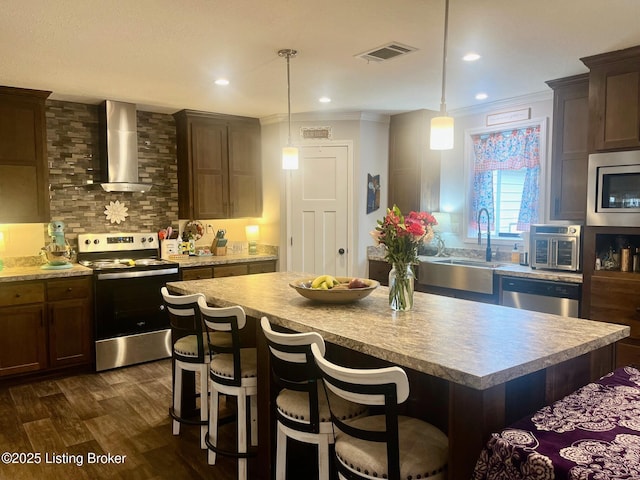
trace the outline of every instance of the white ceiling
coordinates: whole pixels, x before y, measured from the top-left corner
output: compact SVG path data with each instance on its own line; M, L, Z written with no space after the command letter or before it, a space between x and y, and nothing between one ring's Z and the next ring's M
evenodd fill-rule
M368 111L390 113L424 108L438 110L440 106L444 9L445 0L4 0L0 1L0 85L51 90L53 99L95 103L108 99L137 103L140 109L171 113L183 108L259 117L286 113L286 61L277 55L278 49L293 48L300 52L291 62L292 112L333 111ZM447 66L447 105L450 111L478 104L473 95L482 90L489 95L488 102L549 90L544 81L588 71L579 58L640 44L640 0L450 0L449 52ZM368 63L355 55L392 41L418 48L416 52L381 63ZM472 49L483 56L475 63L462 62L461 56ZM229 77L231 84L223 88L212 83L219 76ZM316 100L325 94L334 100L322 105Z

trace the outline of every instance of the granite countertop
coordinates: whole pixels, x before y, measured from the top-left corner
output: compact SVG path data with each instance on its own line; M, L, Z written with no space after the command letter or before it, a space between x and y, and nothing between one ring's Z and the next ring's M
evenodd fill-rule
M317 331L329 342L462 385L482 390L579 356L610 344L628 336L631 329L627 326L541 313L417 292L414 298L414 308L407 312L392 312L388 305L388 288L381 286L369 296L355 303L344 305L319 304L300 296L288 283L313 275L293 272L277 272L254 275L168 283L169 290L181 294L204 292L209 303L216 306L241 305L249 316L259 318L264 315L274 324L300 332Z
M558 271L534 269L530 267L506 262L495 262L498 266L492 270L498 275L505 276L512 276L542 280L561 281L571 283L583 284L583 277L582 273ZM426 262L442 260L443 258L450 259L464 259L467 257L437 257L419 256L420 260Z
M222 256L191 256L185 255L171 256L170 260L173 261L178 262L180 268L196 267L201 266L208 266L245 263L260 261L267 261L278 260L278 256L274 254L269 254L261 253L250 255L246 253L241 254L229 254Z
M38 266L24 266L4 267L0 272L0 283L8 282L57 278L74 277L79 276L92 275L93 270L76 263L71 268L58 270L48 269L43 269Z
M497 275L512 276L544 280L561 281L572 283L583 283L583 277L582 273L576 272L569 272L533 269L530 267L503 261L497 261L498 267L493 270ZM367 260L385 261L384 254L384 250L376 247L369 247L367 250ZM450 259L468 259L468 257L458 256L441 257L429 256L418 256L421 261L427 261L441 260L445 258Z

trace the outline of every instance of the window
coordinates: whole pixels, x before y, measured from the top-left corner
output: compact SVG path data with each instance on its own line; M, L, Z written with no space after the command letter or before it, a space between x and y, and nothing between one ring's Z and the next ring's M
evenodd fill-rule
M520 237L523 232L528 232L530 225L539 222L541 192L540 187L541 167L544 163L546 129L544 120L535 120L503 127L499 130L467 131L467 147L470 193L467 204L467 237L477 239L478 227L485 233L487 226L487 217L483 214L478 225L478 213L485 207L489 213L489 222L491 234L496 238L507 238Z

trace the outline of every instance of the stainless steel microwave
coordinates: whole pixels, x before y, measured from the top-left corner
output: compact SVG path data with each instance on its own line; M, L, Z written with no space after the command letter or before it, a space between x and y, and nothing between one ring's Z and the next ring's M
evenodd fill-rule
M619 152L599 153L589 155L587 195L587 225L600 226L640 227L640 151L623 151Z
M582 225L565 225L553 224L551 225L531 225L530 234L530 265L532 269L542 269L568 271L581 271L581 266L580 254L581 248L581 239Z

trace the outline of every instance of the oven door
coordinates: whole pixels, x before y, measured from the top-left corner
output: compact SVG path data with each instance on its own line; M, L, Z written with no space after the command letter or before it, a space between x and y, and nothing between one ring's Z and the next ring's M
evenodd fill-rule
M96 273L95 278L95 300L96 338L100 340L161 330L170 328L167 314L164 310L160 288L168 282L179 280L178 268L168 268L159 270L139 270L110 273Z
M579 241L578 237L543 235L538 234L533 236L533 251L531 261L531 268L570 271L577 271L580 269L579 260Z

